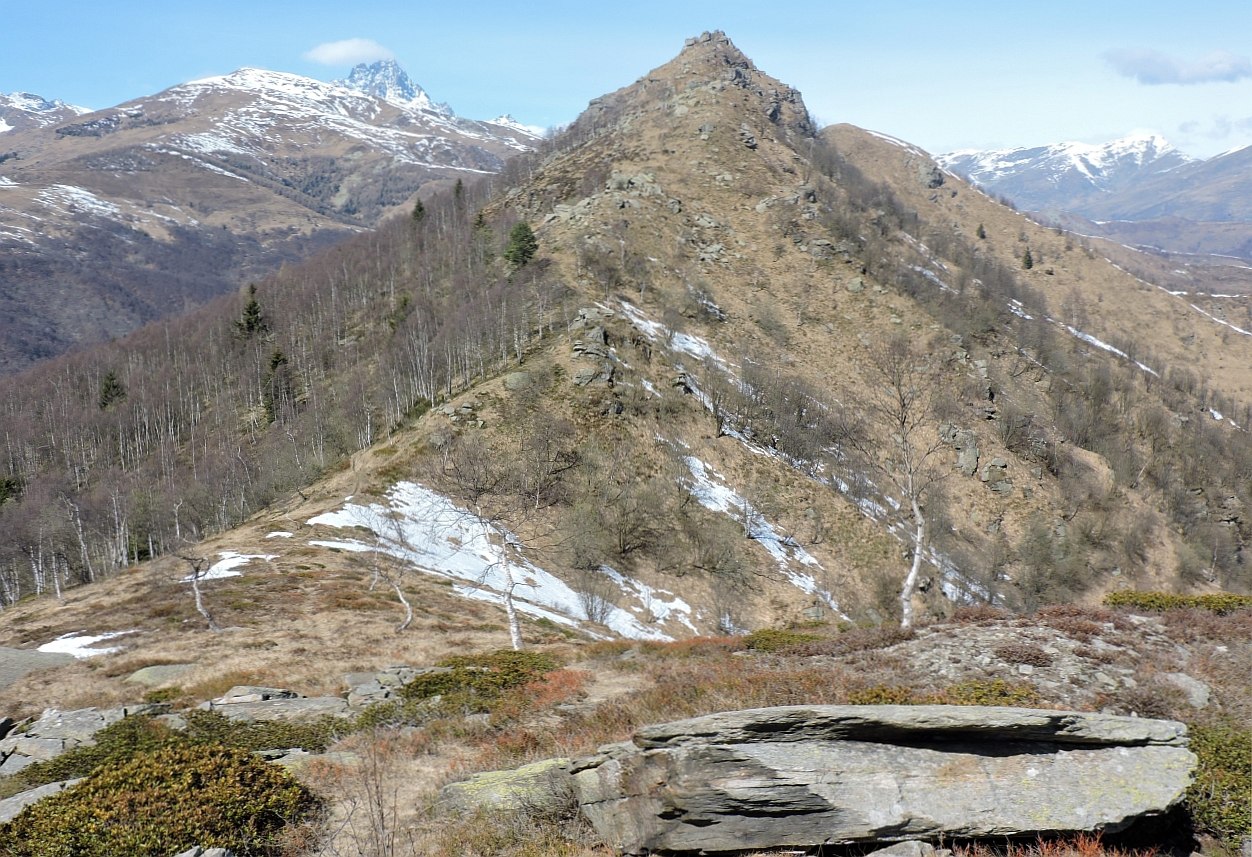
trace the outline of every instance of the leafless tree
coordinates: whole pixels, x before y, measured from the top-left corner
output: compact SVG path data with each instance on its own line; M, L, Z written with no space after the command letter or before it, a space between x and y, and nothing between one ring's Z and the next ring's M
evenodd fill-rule
M932 489L942 476L937 454L944 447L938 431L935 409L940 387L924 355L918 353L907 339L898 336L873 351L866 375L868 389L862 393L850 393L847 400L856 404L855 412L845 408L838 432L841 443L871 473L885 480L887 489L899 495L912 524L912 561L899 592L902 629L913 625L912 599L916 591L928 538L925 508Z
M207 558L178 553L177 555L191 566L192 572L189 578L192 588L196 609L207 622L210 631L219 632L223 630L209 611L205 604L200 586L200 582L208 572L204 567L207 562Z

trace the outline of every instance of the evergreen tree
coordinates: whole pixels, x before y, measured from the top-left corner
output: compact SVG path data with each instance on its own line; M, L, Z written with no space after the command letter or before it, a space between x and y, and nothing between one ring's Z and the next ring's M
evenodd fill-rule
M1034 264L1034 258L1029 248L1027 248L1022 258L1022 265L1024 269L1029 270L1033 268Z
M268 325L264 318L261 307L256 298L256 287L253 283L249 288L249 299L240 317L235 323L236 332L242 338L250 338L256 334L268 332Z
M126 390L114 371L110 370L101 381L98 403L100 409L105 410L113 403L125 398Z
M508 245L504 253L504 257L514 270L521 268L531 260L538 248L538 241L531 227L524 221L519 221L511 231Z
M412 219L415 224L419 223L424 219L426 211L422 201L419 197L416 201L411 215Z
M977 238L981 240L986 240L987 234L984 225L980 223L977 228L976 233Z

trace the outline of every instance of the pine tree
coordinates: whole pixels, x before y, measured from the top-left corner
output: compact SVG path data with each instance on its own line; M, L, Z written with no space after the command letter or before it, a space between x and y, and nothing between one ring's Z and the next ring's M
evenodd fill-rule
M521 268L532 259L538 248L538 241L531 227L524 221L519 221L511 231L508 245L504 253L504 257L514 270Z
M236 332L242 338L250 338L256 334L268 332L268 325L264 318L261 307L256 298L256 285L249 285L249 299L240 317L235 323Z
M98 403L100 409L105 410L113 403L125 398L126 390L114 371L110 370L104 377L101 382Z
M1022 265L1024 269L1029 270L1033 268L1034 264L1034 258L1029 248L1027 248L1022 258Z
M420 198L416 200L411 216L412 220L415 224L419 223L424 219L426 211L422 201Z

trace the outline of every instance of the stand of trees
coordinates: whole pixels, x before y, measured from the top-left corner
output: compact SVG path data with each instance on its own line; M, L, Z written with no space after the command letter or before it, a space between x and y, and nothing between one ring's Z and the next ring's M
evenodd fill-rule
M0 481L0 607L28 594L57 593L235 524L408 422L436 402L517 359L566 317L565 287L548 276L530 241L517 259L502 259L515 217L483 218L482 209L492 190L484 181L426 201L421 218L403 218L184 317L150 325L121 341L44 363L19 376L0 379Z

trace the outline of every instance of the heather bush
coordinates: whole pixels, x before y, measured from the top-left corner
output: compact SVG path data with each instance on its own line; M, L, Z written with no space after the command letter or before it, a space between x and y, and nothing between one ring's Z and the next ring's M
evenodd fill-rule
M30 806L0 828L0 853L7 857L64 857L68 855L126 854L130 857L166 857L196 845L226 848L241 856L277 854L283 829L308 817L317 807L317 799L287 773L244 751L209 745L176 747L140 753L122 764L102 767L74 786Z

